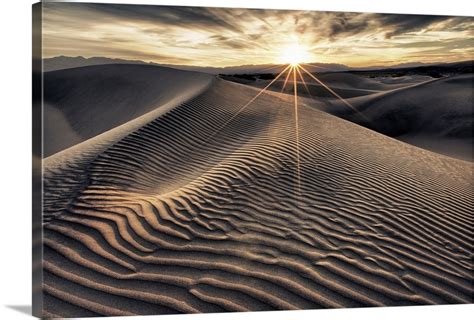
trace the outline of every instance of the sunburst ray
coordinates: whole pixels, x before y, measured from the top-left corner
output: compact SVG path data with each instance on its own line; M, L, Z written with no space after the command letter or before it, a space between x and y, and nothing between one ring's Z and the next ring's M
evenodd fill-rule
M300 163L300 145L299 128L298 105L297 79L296 74L298 65L293 66L293 75L294 97L294 104L295 126L295 142L296 164L296 171L297 197L301 197L301 186Z
M251 99L242 107L229 119L210 136L200 145L202 145L206 143L211 139L223 129L234 119L242 112L252 103L262 94L274 83L290 68L290 65L289 65L281 72L267 85L262 89Z
M362 117L366 120L370 122L370 120L345 99L343 98L328 86L323 82L319 79L306 70L302 65L298 66L308 75L327 90L329 92L341 101L352 110Z
M310 91L302 75L300 70L299 69L298 67L297 69L296 69L299 75L306 90L311 98L313 99L313 96L312 96Z
M286 77L284 83L280 92L280 97L283 92L285 88L289 78L292 72L293 66L290 65L290 68Z

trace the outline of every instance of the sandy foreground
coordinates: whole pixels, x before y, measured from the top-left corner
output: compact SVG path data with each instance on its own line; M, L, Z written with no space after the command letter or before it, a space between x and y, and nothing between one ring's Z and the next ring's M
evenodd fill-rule
M197 73L173 70L170 82L170 69L150 66L91 66L47 73L62 88L63 96L51 94L50 103L63 130L76 137L75 145L65 145L66 139L49 144L51 155L44 160L44 315L51 317L182 313L436 304L473 303L473 188L472 163L423 149L389 137L322 111L303 98L299 107L299 143L296 143L294 102L292 95L263 94L246 108L241 109L260 89ZM95 75L103 77L100 83L82 81ZM67 89L68 81L82 84Z

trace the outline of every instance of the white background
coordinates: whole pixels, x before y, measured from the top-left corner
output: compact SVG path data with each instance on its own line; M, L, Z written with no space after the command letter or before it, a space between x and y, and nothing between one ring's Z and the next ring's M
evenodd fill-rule
M28 0L1 0L0 5L1 18L0 59L2 67L0 77L0 116L1 122L0 131L0 181L0 247L0 319L21 319L30 318L31 298L31 139L31 6L35 1ZM222 0L124 1L116 0L103 2L118 2L184 5L302 9L371 12L439 14L446 15L474 15L474 5L468 0L431 1L409 0L332 0L320 1L298 0L285 1L275 0ZM312 319L316 318L324 320L343 319L431 319L469 319L474 313L474 304L453 306L407 307L278 312L150 317L137 317L132 319L162 319L173 320L252 319Z

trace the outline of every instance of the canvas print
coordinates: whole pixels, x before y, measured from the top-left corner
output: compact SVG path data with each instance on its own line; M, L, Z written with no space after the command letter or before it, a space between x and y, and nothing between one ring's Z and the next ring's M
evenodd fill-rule
M36 4L33 8L33 199L34 311L39 317L76 317L400 306L473 303L473 97L474 17L229 8L189 7L59 2Z

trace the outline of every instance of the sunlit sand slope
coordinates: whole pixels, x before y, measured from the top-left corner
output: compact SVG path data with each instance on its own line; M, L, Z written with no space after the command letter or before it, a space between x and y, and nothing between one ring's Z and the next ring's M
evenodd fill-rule
M310 107L299 107L299 150L295 141L295 122L293 100L288 94L282 101L274 95L263 94L245 109L241 109L258 91L252 88L218 79L207 90L127 135L98 154L86 167L87 175L72 201L45 224L44 255L45 316L81 316L294 309L457 303L472 303L473 197L471 164L411 146ZM298 150L301 168L296 167ZM59 178L54 191L60 190Z

